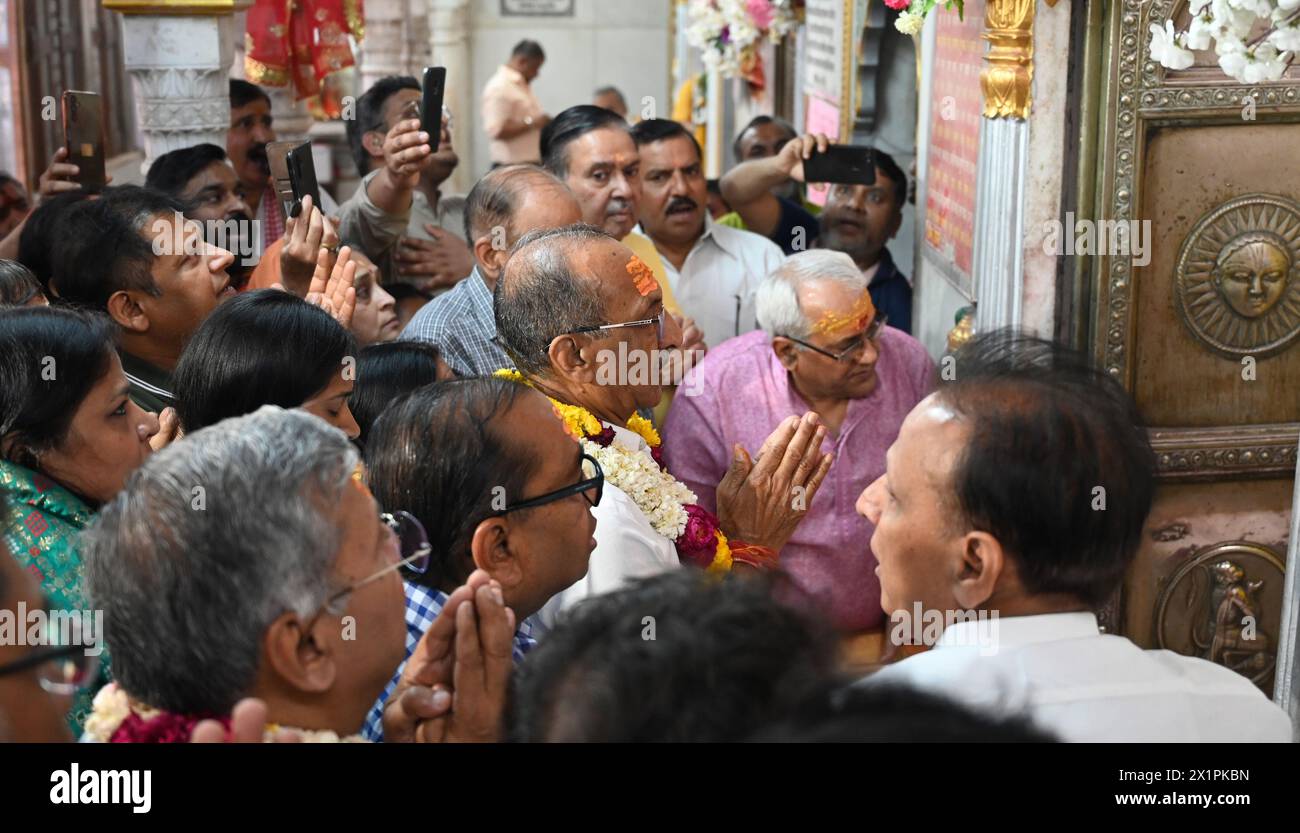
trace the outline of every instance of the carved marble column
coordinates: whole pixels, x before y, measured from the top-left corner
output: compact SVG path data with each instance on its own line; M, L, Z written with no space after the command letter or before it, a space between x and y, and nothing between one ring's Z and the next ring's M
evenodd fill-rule
M249 0L104 0L103 7L122 14L123 47L126 69L133 79L138 120L145 144L144 171L158 155L207 141L224 147L229 120L228 73L233 55L236 34L233 13L249 5Z
M359 63L359 91L364 91L384 76L405 75L419 78L424 67L431 64L429 58L431 50L428 0L367 0L365 7L366 36L360 48Z
M429 64L449 67L449 74L444 103L452 114L451 129L453 146L457 149L461 161L444 189L445 192L467 192L478 177L471 164L472 133L478 101L478 90L473 89L471 81L472 53L469 34L469 0L426 0L428 13ZM452 79L451 72L460 73L463 77Z
M985 106L980 128L979 162L977 167L973 261L974 292L976 303L974 328L977 333L1004 326L1017 327L1021 325L1024 278L1024 215L1033 68L1033 42L1034 0L987 0L983 38L991 42L980 77Z

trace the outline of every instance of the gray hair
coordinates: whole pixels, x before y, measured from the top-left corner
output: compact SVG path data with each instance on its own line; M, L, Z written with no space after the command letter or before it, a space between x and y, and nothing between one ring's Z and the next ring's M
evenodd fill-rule
M599 282L577 276L571 267L571 254L578 247L613 238L598 227L583 224L536 231L523 236L513 247L494 291L494 314L498 337L520 371L533 374L545 373L550 366L547 350L554 337L585 327L601 325L604 318L604 302L599 293Z
M847 254L825 249L812 249L792 255L762 280L756 292L756 315L759 325L769 337L782 336L798 339L808 339L812 328L801 307L798 295L799 288L813 281L826 280L837 282L860 291L867 289L867 282L861 271Z
M155 707L174 712L226 714L254 686L265 629L286 610L307 618L324 605L333 589L331 578L341 538L336 508L359 462L358 454L342 432L306 412L264 406L258 411L199 430L154 455L128 479L125 490L105 506L80 540L87 587L94 606L105 611L105 635L111 647L113 673L128 693Z

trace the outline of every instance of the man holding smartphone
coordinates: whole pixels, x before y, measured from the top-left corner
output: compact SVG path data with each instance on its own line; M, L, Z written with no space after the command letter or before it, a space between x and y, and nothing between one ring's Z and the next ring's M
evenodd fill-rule
M785 144L777 155L740 163L720 180L722 195L752 231L769 237L788 254L817 246L846 253L852 257L868 280L871 297L877 309L887 315L890 325L910 334L912 317L912 288L895 264L885 244L896 236L902 221L902 208L907 196L907 177L890 155L875 150L876 177L873 185L839 183L829 185L826 202L819 218L794 202L773 194L771 190L789 182L804 182L804 162L817 153L825 153L830 141L823 134L807 134Z

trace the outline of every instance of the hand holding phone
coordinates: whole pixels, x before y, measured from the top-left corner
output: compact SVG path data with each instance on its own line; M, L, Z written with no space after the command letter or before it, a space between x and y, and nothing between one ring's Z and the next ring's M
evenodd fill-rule
M824 152L816 151L803 163L804 182L823 182L837 184L849 184L874 185L876 180L875 150L871 147L865 146L841 145L832 144L827 146Z
M91 193L101 191L107 183L104 154L104 140L101 99L97 93L70 90L63 93L61 102L64 132L64 145L67 150L67 161L77 166L79 171L72 179L83 188Z
M422 85L422 101L420 110L421 130L430 136L433 150L437 150L438 141L442 128L443 106L447 71L445 67L426 67L423 74Z

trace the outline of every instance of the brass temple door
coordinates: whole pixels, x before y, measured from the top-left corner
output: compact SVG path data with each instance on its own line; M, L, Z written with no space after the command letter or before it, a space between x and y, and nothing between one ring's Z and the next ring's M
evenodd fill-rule
M1161 482L1142 546L1121 594L1104 614L1107 626L1146 647L1163 647L1216 661L1243 674L1272 694L1300 413L1300 69L1292 66L1278 83L1242 85L1219 71L1212 52L1198 53L1196 65L1181 71L1164 70L1149 54L1150 26L1170 19L1181 32L1189 21L1186 0L1123 0L1109 4L1100 73L1094 216L1103 221L1121 221L1143 236L1147 247L1093 258L1090 271L1090 344L1097 360L1132 392L1152 430Z

